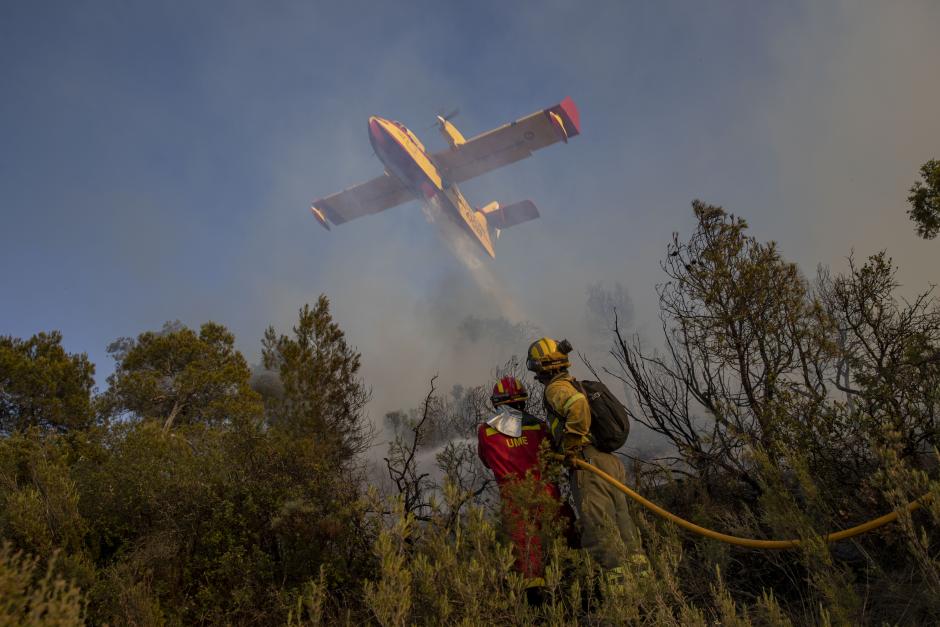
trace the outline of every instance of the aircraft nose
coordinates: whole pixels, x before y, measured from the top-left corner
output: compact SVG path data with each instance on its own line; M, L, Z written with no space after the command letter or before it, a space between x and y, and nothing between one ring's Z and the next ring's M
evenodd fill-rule
M380 144L384 143L384 138L385 132L380 122L381 118L374 116L370 116L369 121L369 131L370 141L375 148L377 142Z

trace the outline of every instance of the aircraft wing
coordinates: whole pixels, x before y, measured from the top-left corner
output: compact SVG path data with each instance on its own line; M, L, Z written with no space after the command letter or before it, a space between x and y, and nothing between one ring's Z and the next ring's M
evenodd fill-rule
M445 179L453 183L460 183L502 166L528 157L534 151L560 141L566 141L580 133L579 113L572 99L567 97L560 104L538 111L515 121L472 138L450 149L434 154L432 158Z
M311 207L311 211L324 227L329 229L327 219L335 225L341 224L353 219L380 212L415 198L414 194L395 177L384 174L380 176L327 197L314 201Z

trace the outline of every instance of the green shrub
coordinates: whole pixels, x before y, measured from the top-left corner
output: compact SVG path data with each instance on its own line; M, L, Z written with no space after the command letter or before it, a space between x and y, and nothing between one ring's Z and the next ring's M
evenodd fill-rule
M0 547L0 625L69 627L84 624L84 600L79 590L74 584L55 575L56 554L50 556L44 573L38 557L28 555L21 551L14 551L9 543L4 542Z

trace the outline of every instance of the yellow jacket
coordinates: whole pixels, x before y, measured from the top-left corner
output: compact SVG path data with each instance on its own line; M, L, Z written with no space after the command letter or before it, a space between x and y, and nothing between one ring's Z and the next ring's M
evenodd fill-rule
M573 384L574 378L566 373L559 373L545 386L544 397L548 412L548 420L553 439L556 443L560 442L566 452L580 448L591 443L589 433L591 422L591 416L589 404L586 398Z

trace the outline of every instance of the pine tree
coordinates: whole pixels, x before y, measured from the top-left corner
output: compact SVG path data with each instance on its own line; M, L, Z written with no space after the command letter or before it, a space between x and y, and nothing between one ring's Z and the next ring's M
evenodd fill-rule
M261 407L259 396L249 386L250 371L244 358L234 347L234 336L222 325L210 322L202 325L198 334L179 323L167 323L161 332L144 332L135 339L123 338L111 344L109 351L117 361L115 372L108 379L110 388L101 398L102 411L109 416L129 415L141 419L160 420L166 432L176 424L210 424L217 425L260 417Z
M62 432L87 427L93 420L91 394L94 384L94 367L85 354L68 354L61 345L62 336L59 330L35 335L27 340L0 335L0 434L8 434L34 427Z
M273 326L267 329L262 343L264 367L278 374L281 385L280 393L265 400L268 417L271 425L301 436L314 436L329 449L336 460L348 460L368 447L371 431L364 415L364 407L369 399L369 393L359 378L360 354L348 346L343 332L330 316L328 297L321 295L313 309L307 303L300 309L298 322L291 335L277 335Z

